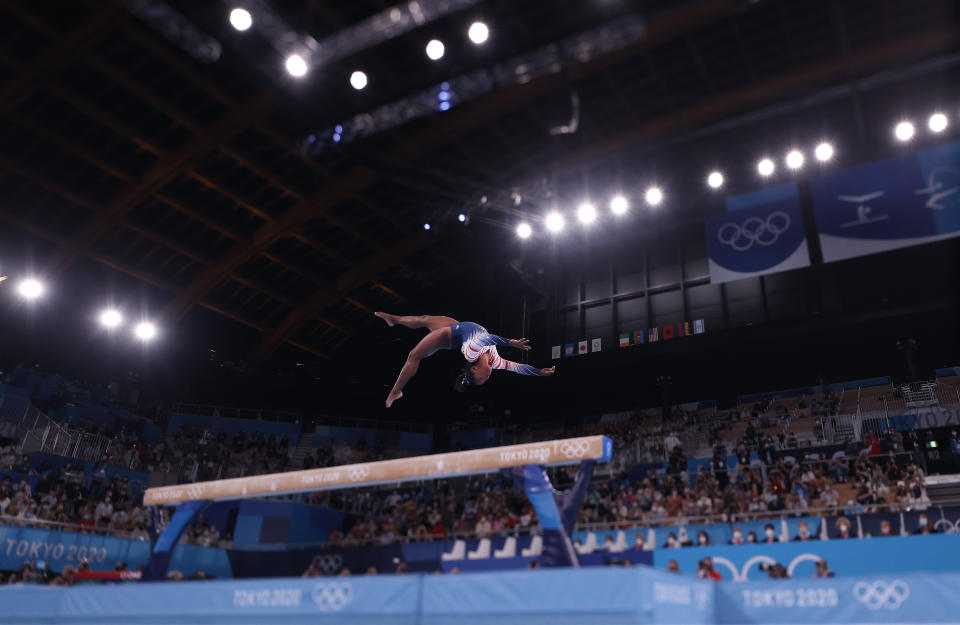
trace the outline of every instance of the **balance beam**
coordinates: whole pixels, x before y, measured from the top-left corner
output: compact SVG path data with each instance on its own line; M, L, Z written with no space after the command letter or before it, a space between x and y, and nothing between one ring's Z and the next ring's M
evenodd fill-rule
M168 505L188 501L219 501L267 495L277 495L451 477L492 472L506 468L528 465L553 466L578 463L588 460L607 462L612 457L612 441L604 435L591 436L456 452L255 476L151 488L144 493L144 505Z

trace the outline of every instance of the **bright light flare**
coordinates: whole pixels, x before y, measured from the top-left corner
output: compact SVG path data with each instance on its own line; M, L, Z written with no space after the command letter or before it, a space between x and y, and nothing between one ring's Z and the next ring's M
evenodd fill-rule
M20 282L17 288L19 295L23 298L29 300L33 300L42 296L45 291L45 286L39 281L35 279L29 278Z
M157 333L157 328L152 323L144 321L136 325L134 331L135 337L144 342L149 341L156 337Z
M720 188L724 182L724 177L721 172L717 171L713 171L708 175L707 179L707 183L711 188L716 189Z
M362 71L358 70L353 72L350 77L350 83L353 88L358 91L363 89L367 86L368 82L367 75Z
M475 44L479 45L487 41L489 36L489 28L485 23L479 21L475 22L469 27L468 34L469 39Z
M563 230L565 223L563 216L558 212L555 211L548 214L545 221L548 230L553 233L558 233Z
M943 112L936 112L929 117L928 122L928 126L931 131L935 133L939 133L943 131L947 128L949 123L948 118Z
M915 127L913 123L909 121L902 121L897 123L894 130L894 134L897 140L904 142L911 140L915 134Z
M611 199L610 206L611 211L616 215L623 215L629 210L629 203L626 197L619 195Z
M445 52L445 46L440 40L434 39L429 41L425 49L427 55L430 60L436 61L442 58Z
M766 177L772 175L775 171L775 165L772 159L768 158L764 158L758 162L757 166L757 170L760 175Z
M657 187L651 187L646 190L645 195L645 199L648 205L653 206L657 206L662 202L663 198L663 194L661 190Z
M114 309L105 309L100 313L99 320L101 325L108 329L112 329L116 328L122 324L123 320L122 314L118 311Z
M516 233L519 238L524 239L528 239L532 234L532 229L530 225L525 222L521 222L516 228Z
M816 159L821 162L826 162L832 159L834 152L833 146L827 142L822 142L816 146L814 153Z
M578 209L577 215L580 222L586 225L592 224L596 220L597 214L595 206L590 203L583 203Z
M423 228L426 232L427 231L431 230L431 224L427 222L423 224Z
M252 25L252 16L245 8L234 8L229 15L229 22L236 30L242 32L248 30Z
M797 149L793 149L786 155L785 160L787 167L793 170L797 170L803 167L805 160L803 153Z
M296 78L300 78L307 74L308 67L304 58L297 54L293 54L288 56L285 62L285 68L290 75Z

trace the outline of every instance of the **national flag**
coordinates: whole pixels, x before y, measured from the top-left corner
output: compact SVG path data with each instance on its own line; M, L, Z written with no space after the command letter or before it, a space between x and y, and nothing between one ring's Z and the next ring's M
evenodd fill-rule
M551 352L551 356L553 360L560 359L561 357L561 346L557 345L558 346L552 346Z
M619 336L619 347L626 347L631 345L630 337L629 333L621 333Z
M684 336L689 336L692 334L692 330L691 325L689 321L685 321L684 323L683 321L684 332Z
M664 340L668 340L674 338L674 326L671 324L663 327L662 330L662 336Z
M659 328L654 327L649 329L648 334L648 339L650 343L659 341Z
M646 334L644 330L636 330L635 333L635 344L642 344L646 343Z
M597 352L601 351L601 338L596 338L592 340L592 346L591 351L593 352Z
M678 322L680 323L677 323L677 336L681 337L685 336L685 330L684 326L682 322Z
M564 349L564 357L572 357L575 353L575 345L572 343L568 344L565 344Z
M585 340L583 340L578 343L578 354L582 355L583 354L587 354L588 352L588 342Z
M693 330L694 334L701 334L705 333L705 321L702 319L698 319L693 321Z

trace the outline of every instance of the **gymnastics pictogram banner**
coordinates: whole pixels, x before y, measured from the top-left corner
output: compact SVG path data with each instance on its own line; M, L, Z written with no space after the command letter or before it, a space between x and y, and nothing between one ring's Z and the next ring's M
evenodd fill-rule
M909 155L878 161L813 178L810 185L824 262L831 262L960 236L960 141L919 151Z
M796 183L789 183L727 198L727 212L709 217L706 223L707 246L709 257L710 282L714 284L809 266L810 261Z

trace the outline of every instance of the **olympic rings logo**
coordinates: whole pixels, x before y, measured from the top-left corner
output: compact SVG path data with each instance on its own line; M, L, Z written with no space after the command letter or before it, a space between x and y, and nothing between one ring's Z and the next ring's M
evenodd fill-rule
M791 220L788 214L782 211L776 211L767 216L765 220L758 217L750 217L741 224L729 222L721 226L717 232L717 238L721 244L728 245L734 250L740 252L748 250L755 244L762 246L769 246L776 242L781 234L788 230L791 224Z
M743 564L742 568L738 570L735 564L728 559L723 557L717 556L712 557L714 565L720 567L724 567L731 572L732 580L738 582L744 582L748 580L749 571L757 564L763 564L772 565L778 563L771 556L760 554L750 558ZM813 562L815 563L823 559L819 555L808 553L804 553L795 557L787 567L788 576L792 577L797 566L804 562Z
M562 454L567 457L570 458L576 457L577 458L583 457L589 450L589 442L582 440L577 441L564 441L560 444L559 449Z
M341 569L343 561L341 555L337 554L323 554L316 556L313 560L313 565L325 573L329 575L337 572Z
M357 467L350 468L347 472L349 479L356 482L365 479L369 475L370 471L369 467L363 466L355 466Z
M194 498L202 496L204 492L204 488L201 486L195 485L191 485L186 488L186 492L189 497L194 497Z
M324 612L339 611L343 609L353 598L353 589L350 582L319 582L313 588L311 594L313 600L319 610Z
M908 584L901 580L896 580L890 583L880 580L870 583L862 581L854 585L853 590L855 599L864 604L869 610L877 610L884 608L891 610L898 609L909 596L910 592Z
M941 519L936 521L933 526L935 530L939 530L939 528L943 527L943 533L948 534L955 534L960 533L960 518L955 521L951 521L948 519Z

